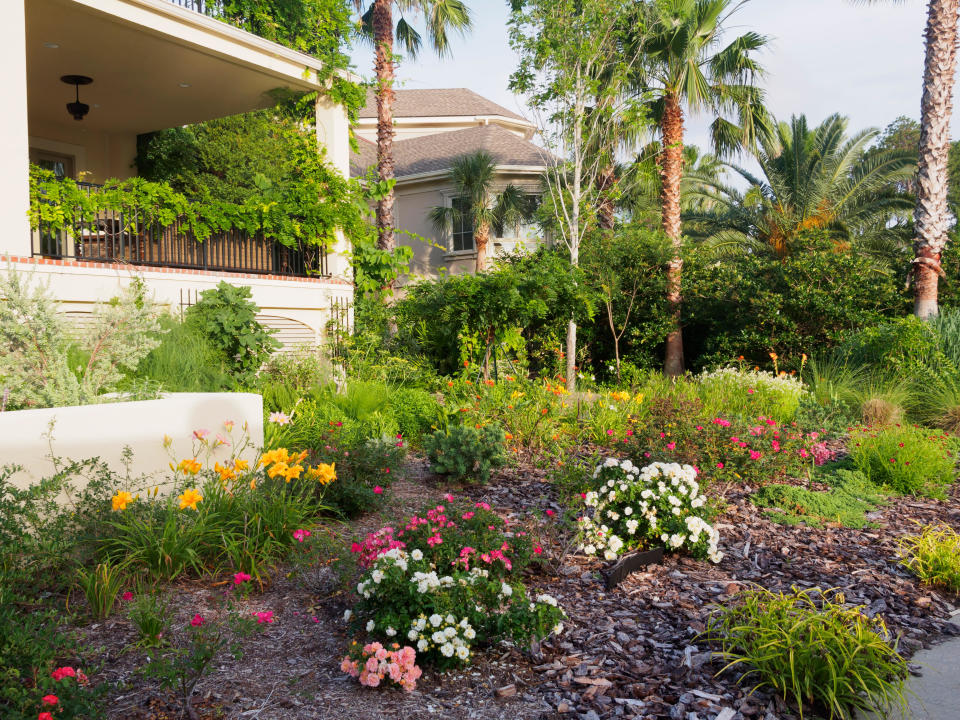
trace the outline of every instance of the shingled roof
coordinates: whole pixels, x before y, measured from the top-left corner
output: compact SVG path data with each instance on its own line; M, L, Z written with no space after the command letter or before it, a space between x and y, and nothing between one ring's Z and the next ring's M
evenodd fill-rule
M549 156L543 149L497 125L486 125L460 130L433 134L394 142L395 175L398 179L417 174L448 170L456 157L482 150L490 154L498 165L545 167ZM351 167L355 176L363 175L369 167L376 163L376 144L359 138L360 152L351 155Z
M416 117L500 116L516 120L525 120L522 116L491 101L466 88L451 88L447 89L429 89L395 90L395 101L393 107L394 118ZM376 118L377 114L374 89L368 90L366 105L359 112L359 118Z

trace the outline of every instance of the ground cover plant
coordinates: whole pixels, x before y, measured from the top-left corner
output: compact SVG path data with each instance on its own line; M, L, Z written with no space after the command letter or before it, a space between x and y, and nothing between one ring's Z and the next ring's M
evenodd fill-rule
M848 527L864 527L869 523L865 514L875 510L886 498L860 472L840 469L827 477L817 477L828 484L827 490L813 490L800 486L785 484L768 484L750 496L750 502L765 509L766 514L775 521L787 524L803 523L811 527L819 527L829 523L839 524Z
M721 609L713 619L708 633L720 646L727 664L725 669L741 673L743 681L757 687L769 687L780 696L793 702L802 719L806 707L832 718L852 718L856 710L885 712L893 707L906 708L903 685L907 672L906 663L892 643L882 619L867 617L859 607L847 607L843 593L793 589L788 592L774 593L758 587L744 592L737 603Z

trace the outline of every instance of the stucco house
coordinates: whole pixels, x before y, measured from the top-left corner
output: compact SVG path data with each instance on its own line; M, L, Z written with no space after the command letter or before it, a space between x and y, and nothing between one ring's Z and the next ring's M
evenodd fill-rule
M447 177L454 158L481 150L486 152L497 162L497 180L494 191L513 183L535 197L542 193L541 178L549 155L532 141L536 127L523 117L465 88L448 89L397 90L394 108L395 205L394 218L397 242L413 247L411 274L433 276L443 267L452 272L473 271L476 257L472 227L463 222L439 234L429 219L430 208L441 206L449 207L458 200ZM371 91L360 114L356 133L360 150L351 157L352 172L359 177L376 165L377 118L375 97ZM542 241L537 226L506 227L500 235L491 238L490 257L520 249L533 249Z
M251 287L264 323L279 330L279 340L289 344L319 341L328 319L350 303L352 292L344 237L325 253L313 247L285 248L253 233L226 231L199 244L175 223L164 227L106 216L54 234L29 225L29 162L84 182L91 193L106 179L132 177L137 135L267 107L269 91L281 88L303 91L319 90L320 61L207 16L197 0L6 0L0 4L0 51L7 81L5 110L0 116L0 214L5 230L0 241L0 273L7 262L20 271L33 271L80 320L96 301L107 300L135 275L142 277L158 299L175 311L221 281ZM344 109L321 99L316 104L317 142L326 148L329 161L345 176L349 173L349 127ZM66 104L79 102L88 107L79 116Z

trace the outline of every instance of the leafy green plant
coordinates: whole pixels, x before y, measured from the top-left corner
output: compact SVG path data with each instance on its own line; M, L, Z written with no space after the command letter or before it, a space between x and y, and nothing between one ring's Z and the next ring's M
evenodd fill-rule
M77 572L77 581L85 596L91 612L95 618L99 620L104 619L110 615L116 602L120 591L126 580L125 568L122 564L116 565L109 562L104 562L91 569L79 568Z
M126 373L135 370L139 363L159 342L160 327L157 320L158 312L142 281L137 278L125 286L117 298L98 305L93 314L93 320L74 338L47 287L39 284L31 288L28 279L9 267L0 281L0 295L6 299L0 306L0 393L4 396L6 409L86 404L102 401L102 395L116 388ZM70 363L72 353L79 363Z
M423 437L442 426L444 421L444 411L435 396L423 390L416 388L405 388L401 387L392 392L389 398L389 406L396 421L397 427L404 438L411 442L420 443Z
M475 479L481 482L487 482L493 470L506 464L507 458L504 449L505 433L499 426L489 425L478 428L462 425L454 425L446 432L438 430L426 438L424 446L431 463L431 470L437 474L446 475L456 481Z
M869 618L858 608L847 608L842 593L813 589L774 593L762 588L754 588L743 592L736 604L721 608L711 619L706 635L721 646L727 669L742 669L741 682L748 681L759 687L767 687L785 699L794 702L803 718L805 709L834 718L853 718L857 710L885 712L893 707L906 711L903 683L907 673L906 662L889 641L889 634L881 618Z
M942 587L955 594L960 593L960 535L950 527L930 527L923 528L920 534L903 536L898 541L901 557L901 564L916 575L923 584Z
M740 414L752 417L763 416L772 418L786 424L794 419L802 398L806 391L801 381L796 377L785 374L778 375L762 371L748 371L733 367L727 367L698 375L698 394L707 415L727 414L732 415Z
M138 645L145 648L159 648L164 644L171 613L169 605L158 592L142 587L137 592L128 611L128 617L138 631L139 637Z
M839 469L835 476L828 479L831 487L824 491L815 491L793 485L776 484L766 485L751 496L750 500L759 507L764 508L767 515L776 522L793 525L803 523L811 527L820 527L828 523L836 523L847 527L862 528L869 524L864 514L875 510L885 499L860 472Z
M849 450L855 466L874 484L884 486L900 493L933 497L945 497L945 487L955 479L956 467L956 442L947 435L913 426L900 426L878 427L862 426L851 429Z
M165 331L159 345L148 353L139 364L130 381L137 379L154 383L162 390L173 392L214 392L232 388L235 382L228 372L224 361L209 337L194 325L182 322L169 315L160 318L160 326Z
M259 308L250 300L253 291L247 286L233 286L222 280L216 288L203 291L199 302L189 308L186 314L186 321L201 331L223 357L232 376L242 385L252 383L259 369L270 354L280 344L272 337L272 333L255 319Z

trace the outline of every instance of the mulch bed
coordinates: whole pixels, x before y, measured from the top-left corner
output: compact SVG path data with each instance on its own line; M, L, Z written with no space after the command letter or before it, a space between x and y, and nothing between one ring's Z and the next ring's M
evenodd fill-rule
M605 588L598 561L570 554L553 564L553 573L540 573L526 579L532 591L556 595L569 616L562 634L532 648L494 647L483 653L465 671L439 676L428 671L413 693L363 688L338 669L348 639L341 616L349 601L324 571L279 573L271 586L241 604L243 611L273 610L279 621L248 641L239 662L227 655L198 686L194 701L199 717L268 720L423 718L537 720L551 718L670 718L674 720L722 720L794 718L796 714L776 697L738 685L736 671L720 672L723 665L698 638L713 607L732 600L752 582L773 590L801 587L842 588L849 602L866 605L868 614L882 616L907 655L958 631L948 620L953 609L952 598L920 585L896 564L896 536L915 531L917 523L960 525L959 488L945 502L896 498L871 515L875 528L778 526L745 499L752 488L736 485L723 490L728 509L718 522L724 559L718 566L675 556L630 577L612 591ZM175 702L137 672L149 652L131 647L137 632L120 613L108 621L77 628L83 668L97 668L94 679L112 684L107 715L128 720L163 720L179 716ZM555 489L535 467L527 465L498 474L488 486L471 489L472 497L520 518L558 507ZM385 511L340 528L346 542L382 525L386 519L418 509L448 491L430 479L423 463L413 458L403 479L395 483ZM212 612L219 592L208 583L178 584L172 592L177 623L185 623L197 612Z

